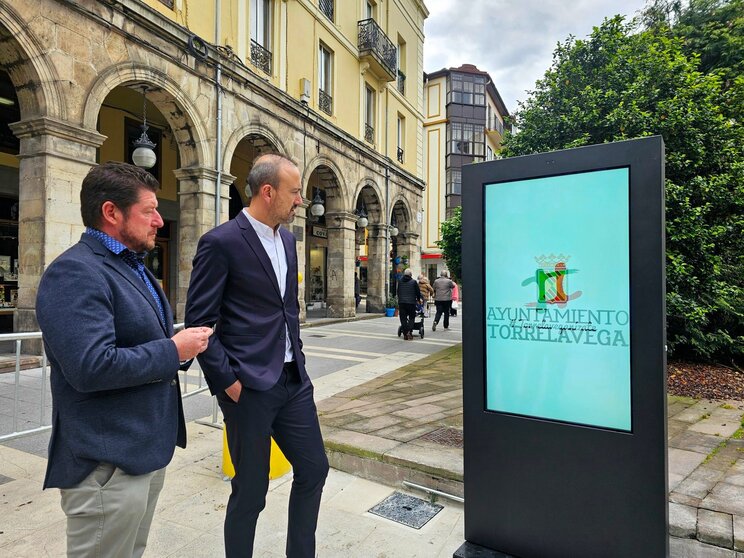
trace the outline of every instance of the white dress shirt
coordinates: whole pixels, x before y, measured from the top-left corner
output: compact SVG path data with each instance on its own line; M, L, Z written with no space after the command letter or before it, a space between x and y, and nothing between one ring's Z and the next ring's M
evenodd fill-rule
M285 249L279 230L279 226L275 229L272 228L252 217L245 207L243 210L253 228L261 242L264 249L271 262L280 290L281 295L283 300L286 291L287 273L288 267ZM284 361L287 362L294 360L293 352L288 327L285 320L285 354Z

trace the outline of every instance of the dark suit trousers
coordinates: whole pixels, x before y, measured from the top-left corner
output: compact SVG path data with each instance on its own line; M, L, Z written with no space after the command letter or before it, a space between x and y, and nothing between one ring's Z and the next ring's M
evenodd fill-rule
M265 391L255 391L244 386L237 404L222 391L217 397L224 416L229 449L235 471L224 526L226 558L252 558L257 518L264 507L269 480L270 439L272 435L293 468L293 481L290 495L286 553L289 558L315 558L315 533L322 491L329 468L323 445L311 383L301 381L295 363L286 364L276 385Z

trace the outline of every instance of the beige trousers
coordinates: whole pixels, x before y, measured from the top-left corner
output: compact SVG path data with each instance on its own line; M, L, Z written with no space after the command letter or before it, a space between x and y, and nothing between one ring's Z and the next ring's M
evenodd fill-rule
M143 475L132 476L110 464L102 463L76 487L61 490L61 506L67 517L67 558L139 558L144 553L156 504L164 482L165 468Z

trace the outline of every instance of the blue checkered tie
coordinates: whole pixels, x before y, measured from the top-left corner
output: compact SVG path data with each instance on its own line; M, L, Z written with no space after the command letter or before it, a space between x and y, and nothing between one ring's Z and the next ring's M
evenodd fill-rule
M135 271L136 271L144 282L148 290L153 297L156 303L162 323L166 323L163 305L161 300L157 292L145 272L144 257L130 250L126 249L120 254L125 263Z

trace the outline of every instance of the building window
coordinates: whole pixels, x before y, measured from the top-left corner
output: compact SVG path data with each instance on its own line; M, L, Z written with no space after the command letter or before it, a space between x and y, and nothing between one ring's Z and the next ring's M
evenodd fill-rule
M251 13L252 17L251 32L251 62L267 74L271 74L272 68L271 37L271 28L272 0L251 0Z
M486 146L486 160L489 161L494 159L494 153L492 149L488 146Z
M319 0L319 6L321 11L330 21L334 22L334 0Z
M405 133L405 118L399 114L397 118L397 159L400 163L404 162Z
M482 106L486 105L485 88L485 77L480 75L451 73L448 78L447 103L453 103Z
M468 155L476 157L483 157L485 144L484 125L471 124L458 122L452 122L447 128L447 155L455 154L460 155Z
M376 95L374 89L367 85L365 87L365 109L364 114L365 122L364 137L367 142L374 144L375 136L374 124L375 122L375 113Z
M319 47L319 74L318 78L319 88L319 108L331 116L333 112L332 97L332 69L333 57L332 53L326 46L321 43Z
M365 0L364 11L364 19L374 19L375 11L375 3L371 0Z
M405 94L405 81L406 77L405 72L406 66L405 62L406 58L405 54L406 52L406 43L399 35L396 55L397 57L397 88L401 94Z
M158 0L167 7L171 9L175 8L174 7L174 1L172 0Z
M461 168L451 168L446 170L446 194L448 195L452 194L461 195Z

